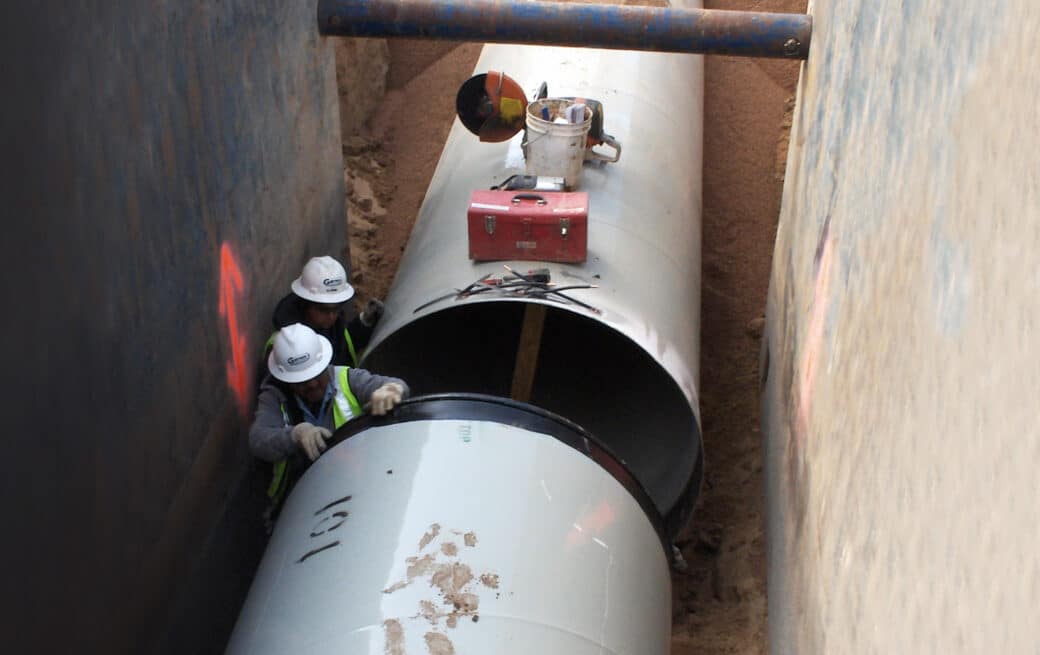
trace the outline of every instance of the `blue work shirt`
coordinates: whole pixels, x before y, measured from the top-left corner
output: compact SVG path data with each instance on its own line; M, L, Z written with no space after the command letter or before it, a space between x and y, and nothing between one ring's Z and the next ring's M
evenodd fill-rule
M335 386L330 382L327 387L322 402L321 402L318 415L316 416L311 412L306 402L302 400L299 396L295 396L296 401L303 413L304 421L316 426L322 426L325 417L335 393Z

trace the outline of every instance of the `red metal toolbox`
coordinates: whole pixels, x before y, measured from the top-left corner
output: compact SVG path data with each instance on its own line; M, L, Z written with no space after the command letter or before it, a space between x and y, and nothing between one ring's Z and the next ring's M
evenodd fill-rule
M503 260L526 260L577 263L586 260L589 198L587 192L549 192L478 190L472 192L468 213L469 257L478 261Z

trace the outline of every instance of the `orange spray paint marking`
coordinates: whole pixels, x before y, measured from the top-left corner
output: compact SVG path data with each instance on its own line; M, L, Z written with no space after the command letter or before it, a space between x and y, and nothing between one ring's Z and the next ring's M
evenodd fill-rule
M226 362L226 375L228 384L235 395L240 410L243 415L247 413L249 402L250 374L246 359L248 348L246 336L241 329L238 317L237 297L242 295L244 288L243 276L235 258L228 243L224 242L221 247L220 260L220 277L219 310L221 316L226 320L231 350L231 360Z
M823 246L816 276L807 332L802 348L802 355L799 370L798 383L795 437L799 452L803 452L809 426L812 398L819 361L822 354L824 328L829 306L829 289L834 263L834 239L827 239Z

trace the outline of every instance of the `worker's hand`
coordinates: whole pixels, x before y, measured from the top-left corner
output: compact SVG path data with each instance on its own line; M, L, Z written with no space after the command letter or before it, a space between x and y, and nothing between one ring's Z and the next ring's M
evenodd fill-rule
M398 383L386 383L374 391L371 397L370 403L371 413L378 416L384 415L403 400L403 388Z
M380 301L376 299L370 299L363 310L360 315L360 319L363 325L367 327L372 327L378 322L382 315L384 310L384 304Z
M292 439L305 453L312 462L316 460L327 448L325 440L333 435L328 429L316 426L307 422L303 422L294 426L292 430Z

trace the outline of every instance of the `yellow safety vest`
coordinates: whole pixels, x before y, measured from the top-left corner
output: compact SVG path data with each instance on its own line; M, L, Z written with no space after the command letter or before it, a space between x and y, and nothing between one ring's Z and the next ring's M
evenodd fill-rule
M349 383L349 373L350 367L334 367L334 382L336 391L333 397L333 414L334 428L338 429L350 419L363 414L362 406L352 392ZM272 480L268 488L267 493L272 500L277 498L283 494L287 485L287 460L283 459L274 464ZM286 428L292 425L285 404L280 407Z

